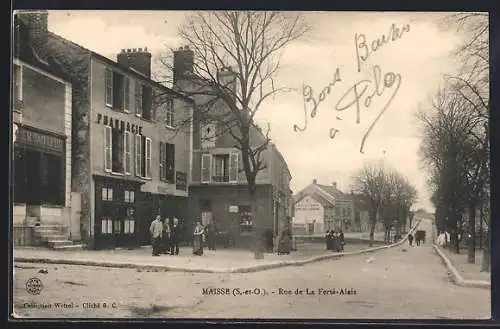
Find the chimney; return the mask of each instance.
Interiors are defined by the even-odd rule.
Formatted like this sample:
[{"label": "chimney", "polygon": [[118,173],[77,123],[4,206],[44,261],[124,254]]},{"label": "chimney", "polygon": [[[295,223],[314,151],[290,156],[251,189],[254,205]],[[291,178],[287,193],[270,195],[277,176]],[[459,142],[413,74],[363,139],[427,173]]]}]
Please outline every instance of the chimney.
[{"label": "chimney", "polygon": [[117,56],[117,62],[121,65],[132,68],[149,78],[151,77],[151,61],[152,53],[148,52],[147,48],[135,48],[131,49],[123,49]]},{"label": "chimney", "polygon": [[315,179],[313,179],[313,184],[317,184],[317,180]]},{"label": "chimney", "polygon": [[220,83],[230,89],[233,93],[233,95],[236,91],[236,84],[237,80],[236,78],[236,74],[232,69],[231,67],[223,67],[218,73],[218,79]]},{"label": "chimney", "polygon": [[26,26],[31,44],[36,53],[40,58],[42,60],[46,61],[47,59],[48,52],[46,47],[48,39],[48,10],[40,10],[38,11],[22,11],[17,14],[22,21]]},{"label": "chimney", "polygon": [[174,51],[173,68],[173,83],[175,84],[177,81],[187,79],[188,73],[193,73],[194,59],[194,53],[188,46],[184,46],[179,48],[178,50]]}]

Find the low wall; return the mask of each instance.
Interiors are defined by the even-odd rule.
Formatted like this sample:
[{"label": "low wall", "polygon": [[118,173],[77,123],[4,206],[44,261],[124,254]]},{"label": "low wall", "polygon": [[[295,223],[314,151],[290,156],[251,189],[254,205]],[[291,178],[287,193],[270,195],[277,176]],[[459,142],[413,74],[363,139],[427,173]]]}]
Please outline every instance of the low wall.
[{"label": "low wall", "polygon": [[34,231],[33,226],[18,225],[14,225],[16,226],[13,226],[13,230],[12,234],[13,242],[14,247],[19,246],[29,246],[33,245],[34,241]]}]

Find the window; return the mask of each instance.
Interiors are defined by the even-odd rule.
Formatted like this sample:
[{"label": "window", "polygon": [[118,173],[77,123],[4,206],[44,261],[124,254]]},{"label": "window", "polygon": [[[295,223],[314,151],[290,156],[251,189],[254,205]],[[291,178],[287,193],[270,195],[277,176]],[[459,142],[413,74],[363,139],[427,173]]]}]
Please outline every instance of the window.
[{"label": "window", "polygon": [[112,160],[111,166],[112,172],[117,173],[124,173],[124,166],[125,150],[124,146],[125,134],[121,131],[117,129],[112,129],[111,146],[112,144],[111,151],[111,162]]},{"label": "window", "polygon": [[130,175],[131,173],[132,152],[131,150],[132,148],[131,143],[132,145],[132,136],[133,136],[130,132],[126,131],[125,130],[124,137],[124,171],[126,175]]},{"label": "window", "polygon": [[228,182],[229,180],[229,172],[228,174],[229,168],[229,155],[225,154],[223,155],[214,155],[213,158],[213,177],[212,177],[215,182]]},{"label": "window", "polygon": [[104,149],[105,153],[104,158],[105,162],[104,167],[106,172],[110,172],[111,170],[112,156],[112,131],[111,127],[107,126],[105,126],[105,147]]},{"label": "window", "polygon": [[166,100],[165,109],[166,114],[165,112],[166,117],[165,118],[165,122],[166,126],[170,127],[174,127],[174,110],[173,101],[172,99],[168,99]]},{"label": "window", "polygon": [[124,222],[124,233],[127,234],[133,234],[134,232],[135,224],[135,220],[131,219],[126,219]]},{"label": "window", "polygon": [[152,88],[146,86],[142,86],[142,118],[143,118],[147,120],[154,120],[153,114],[152,99]]},{"label": "window", "polygon": [[134,203],[135,199],[135,192],[130,190],[125,190],[124,193],[124,201],[128,203]]},{"label": "window", "polygon": [[136,135],[135,138],[135,153],[136,175],[140,177],[147,178],[151,178],[151,167],[152,151],[151,146],[152,140],[144,136]]},{"label": "window", "polygon": [[105,103],[107,106],[117,110],[128,112],[129,108],[129,81],[128,77],[124,75],[107,68],[105,71]]},{"label": "window", "polygon": [[140,135],[135,135],[135,168],[136,176],[142,176],[142,136]]},{"label": "window", "polygon": [[238,208],[238,212],[240,220],[240,231],[243,232],[249,232],[253,230],[253,226],[251,208],[249,205],[240,205]]},{"label": "window", "polygon": [[14,64],[13,69],[14,69],[13,76],[13,80],[14,84],[13,89],[14,94],[13,97],[13,101],[22,100],[23,98],[22,92],[23,88],[22,87],[23,83],[22,68],[19,64]]},{"label": "window", "polygon": [[135,112],[136,116],[141,117],[143,112],[142,107],[143,106],[142,101],[142,84],[136,81],[135,86]]},{"label": "window", "polygon": [[112,232],[112,219],[108,217],[102,217],[101,220],[101,233],[104,234],[112,234],[113,230]]},{"label": "window", "polygon": [[113,200],[113,189],[111,188],[102,188],[102,200],[105,200],[109,201]]},{"label": "window", "polygon": [[201,147],[204,148],[211,148],[215,147],[216,133],[216,127],[214,123],[209,123],[203,125],[202,124],[200,138],[201,136]]},{"label": "window", "polygon": [[154,120],[153,109],[153,95],[152,88],[147,86],[142,85],[140,82],[135,82],[135,110],[136,116],[141,117],[147,120]]},{"label": "window", "polygon": [[204,183],[210,183],[211,179],[212,163],[212,155],[210,154],[202,154],[201,173],[201,182]]},{"label": "window", "polygon": [[239,167],[239,153],[237,152],[232,152],[231,154],[230,152],[229,171],[229,182],[236,182],[238,181]]},{"label": "window", "polygon": [[145,159],[145,168],[143,177],[146,177],[151,178],[151,151],[152,153],[151,146],[151,139],[149,138],[145,138],[145,155],[144,153]]},{"label": "window", "polygon": [[175,183],[175,145],[170,143],[160,142],[159,149],[160,147],[160,180],[165,181],[171,183]]}]

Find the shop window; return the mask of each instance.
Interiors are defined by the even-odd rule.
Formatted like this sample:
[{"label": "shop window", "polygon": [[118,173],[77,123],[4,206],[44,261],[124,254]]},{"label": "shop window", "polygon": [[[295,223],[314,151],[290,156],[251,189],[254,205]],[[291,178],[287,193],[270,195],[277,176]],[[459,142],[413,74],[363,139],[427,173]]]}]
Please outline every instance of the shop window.
[{"label": "shop window", "polygon": [[106,69],[105,74],[105,104],[115,110],[121,110],[119,111],[129,112],[129,88],[129,78],[126,76],[110,69]]},{"label": "shop window", "polygon": [[104,234],[112,234],[113,231],[112,230],[113,226],[112,225],[113,223],[111,218],[107,217],[102,217],[101,220],[101,233]]},{"label": "shop window", "polygon": [[132,234],[134,233],[135,225],[135,220],[130,219],[126,219],[124,222],[124,233],[127,234]]},{"label": "shop window", "polygon": [[111,201],[113,200],[113,189],[111,188],[102,188],[102,200]]},{"label": "shop window", "polygon": [[114,222],[114,233],[116,234],[121,232],[121,221],[119,219],[115,219]]},{"label": "shop window", "polygon": [[125,190],[124,193],[124,201],[128,203],[134,203],[135,201],[135,192],[130,190]]},{"label": "shop window", "polygon": [[240,221],[240,231],[243,232],[251,232],[253,229],[253,223],[252,219],[251,206],[247,205],[240,205],[238,208],[239,217]]},{"label": "shop window", "polygon": [[160,142],[160,180],[165,181],[171,183],[175,183],[175,145],[170,143]]}]

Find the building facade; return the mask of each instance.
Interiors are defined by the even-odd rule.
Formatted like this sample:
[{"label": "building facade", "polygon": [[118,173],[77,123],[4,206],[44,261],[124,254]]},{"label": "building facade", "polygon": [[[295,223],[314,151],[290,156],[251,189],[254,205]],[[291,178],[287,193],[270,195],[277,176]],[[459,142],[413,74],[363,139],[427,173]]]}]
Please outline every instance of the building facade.
[{"label": "building facade", "polygon": [[72,238],[84,241],[88,247],[97,249],[121,246],[150,245],[149,226],[154,217],[159,214],[164,218],[176,216],[183,222],[186,217],[191,160],[191,129],[177,129],[177,123],[192,114],[193,101],[151,80],[151,55],[146,48],[121,50],[115,62],[46,30],[47,12],[31,14],[43,18],[36,21],[46,25],[36,28],[46,33],[37,37],[44,38],[45,51],[53,56],[71,78],[73,94],[72,101],[73,112],[72,129],[72,181],[71,206],[73,226],[79,228]]},{"label": "building facade", "polygon": [[33,20],[23,20],[16,15],[14,19],[14,50],[12,94],[14,133],[12,170],[13,202],[14,245],[30,244],[31,231],[35,226],[56,224],[64,227],[66,231],[70,230],[69,218],[71,202],[71,166],[72,138],[71,121],[72,87],[67,77],[51,56],[41,50],[36,38],[40,31],[33,28]]},{"label": "building facade", "polygon": [[[259,171],[256,177],[255,207],[252,211],[252,202],[242,164],[241,153],[234,145],[237,143],[230,133],[224,132],[224,126],[219,122],[203,120],[198,108],[194,113],[193,134],[193,155],[192,178],[190,189],[189,217],[193,226],[196,221],[200,221],[205,225],[213,222],[221,232],[226,232],[233,237],[236,246],[246,247],[251,243],[256,229],[271,230],[277,236],[287,224],[287,220],[291,215],[291,197],[290,182],[292,178],[286,162],[282,155],[274,144],[270,142],[263,151],[261,156],[266,167]],[[184,73],[193,71],[193,52],[186,46],[174,52],[174,82],[177,87],[185,92],[196,88]],[[250,142],[253,147],[262,146],[266,139],[260,128],[250,129]],[[214,104],[210,111],[230,112],[220,102]],[[193,92],[193,98],[197,104],[201,104],[205,101],[204,96]],[[231,69],[219,72],[220,76],[231,77]]]}]

